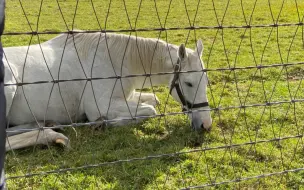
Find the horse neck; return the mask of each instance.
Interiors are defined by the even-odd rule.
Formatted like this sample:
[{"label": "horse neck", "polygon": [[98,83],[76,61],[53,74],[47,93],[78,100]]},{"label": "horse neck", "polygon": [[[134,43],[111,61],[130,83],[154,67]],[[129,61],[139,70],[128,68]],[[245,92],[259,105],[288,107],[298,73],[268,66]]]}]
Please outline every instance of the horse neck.
[{"label": "horse neck", "polygon": [[[149,73],[149,72],[154,73],[158,73],[173,72],[174,70],[174,66],[173,66],[177,61],[177,47],[176,47],[172,45],[168,45],[163,43],[161,44],[160,45],[160,51],[156,51],[154,55],[154,57],[156,57],[155,61],[152,62],[153,65],[152,65],[151,69],[147,69],[146,72]],[[155,74],[151,75],[153,87],[155,85],[169,85],[172,75],[168,74],[162,74],[160,75]],[[151,63],[150,63],[146,64],[150,67]]]},{"label": "horse neck", "polygon": [[[107,34],[108,37],[107,40],[111,52],[114,52],[116,56],[119,60],[114,61],[114,67],[117,69],[118,75],[121,67],[121,58],[125,56],[129,56],[128,63],[125,63],[124,65],[130,73],[127,74],[138,74],[140,75],[144,73],[155,73],[172,72],[174,67],[173,66],[177,60],[177,56],[178,46],[172,45],[167,43],[163,41],[157,41],[153,39],[143,38],[139,37],[135,38],[133,35],[130,39],[128,35],[116,34]],[[173,75],[152,75],[153,81],[153,85],[168,85]],[[89,45],[84,45],[80,47],[95,47],[94,45],[88,46]],[[97,36],[99,35],[95,35],[88,40],[90,40]],[[142,87],[142,81],[140,81],[141,85],[137,87]],[[107,50],[99,51],[100,52],[104,52]],[[110,59],[114,60],[115,56]],[[88,51],[92,53],[95,51]],[[102,48],[108,48],[107,46]],[[147,84],[146,86],[152,86]],[[101,46],[98,47],[101,48]],[[127,50],[124,49],[127,48]]]}]

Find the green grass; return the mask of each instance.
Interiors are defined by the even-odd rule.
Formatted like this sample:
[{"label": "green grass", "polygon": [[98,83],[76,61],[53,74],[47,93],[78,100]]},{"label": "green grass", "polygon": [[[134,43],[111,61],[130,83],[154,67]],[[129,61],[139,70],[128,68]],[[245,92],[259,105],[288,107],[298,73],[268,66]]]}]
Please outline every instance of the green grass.
[{"label": "green grass", "polygon": [[[118,128],[108,128],[103,131],[93,131],[87,127],[77,128],[77,135],[70,129],[64,132],[71,140],[73,149],[69,152],[54,146],[49,148],[37,147],[11,152],[7,156],[6,171],[8,176],[13,176],[65,168],[72,168],[90,164],[94,164],[132,158],[191,150],[195,148],[216,147],[231,144],[241,144],[247,142],[303,134],[304,116],[304,107],[302,102],[292,104],[282,104],[269,107],[258,107],[242,109],[235,109],[213,112],[214,123],[211,133],[199,134],[191,131],[186,117],[182,115],[150,119],[138,125]],[[261,143],[254,146],[249,145],[237,147],[196,152],[175,156],[114,164],[62,173],[8,180],[9,189],[177,189],[183,187],[230,180],[303,167],[304,156],[302,139],[295,138],[276,142]],[[266,28],[210,30],[190,31],[187,46],[193,48],[195,44],[195,38],[202,38],[204,45],[203,60],[208,68],[227,68],[231,65],[240,67],[261,64],[265,65],[286,62],[303,62],[304,56],[303,27],[289,26],[290,27]],[[300,80],[304,72],[303,66],[291,66],[284,69],[280,67],[263,69],[259,72],[254,69],[246,70],[208,72],[210,85],[208,93],[211,107],[239,106],[240,102],[246,105],[276,101],[304,98],[303,85]],[[304,1],[286,0],[280,15],[282,0],[270,0],[272,15],[267,0],[258,0],[251,21],[252,25],[273,24],[272,17],[280,23],[296,23],[303,18],[304,10]],[[37,20],[39,13],[40,1],[36,0],[27,1],[21,0],[33,31],[62,31],[67,30],[59,11],[55,0],[44,0],[37,30]],[[170,0],[157,0],[156,5],[159,15],[156,14],[154,0],[143,0],[136,25],[139,0],[126,0],[126,6],[132,27],[141,28],[158,28],[164,24]],[[299,172],[215,186],[216,189],[302,189],[304,185],[304,172]],[[255,0],[230,0],[225,14],[227,1],[214,0],[214,4],[219,21],[224,25],[248,25]],[[73,27],[73,18],[76,2],[71,0],[59,0],[65,20],[69,29],[96,30],[100,29],[93,13],[91,2],[87,0],[80,0]],[[7,0],[6,32],[20,32],[31,31],[22,11],[19,0]],[[130,28],[122,0],[112,0],[106,28],[118,30]],[[187,27],[189,24],[183,0],[173,0],[165,27]],[[218,26],[212,0],[201,1],[194,24],[198,26]],[[158,37],[176,44],[185,43],[188,33],[187,29],[163,32],[138,32],[137,36]],[[164,87],[155,87],[154,90],[161,101],[160,111],[171,112],[181,111],[179,105],[170,97],[167,103],[168,89]],[[93,1],[101,27],[105,29],[105,20],[110,0]],[[28,45],[31,37],[27,35],[20,36],[6,36],[2,38],[3,46]],[[191,24],[196,13],[197,0],[185,0]],[[53,35],[40,35],[40,41],[45,41],[55,36]],[[31,43],[39,43],[38,36],[34,36]],[[242,11],[241,2],[243,2],[245,18]]]}]

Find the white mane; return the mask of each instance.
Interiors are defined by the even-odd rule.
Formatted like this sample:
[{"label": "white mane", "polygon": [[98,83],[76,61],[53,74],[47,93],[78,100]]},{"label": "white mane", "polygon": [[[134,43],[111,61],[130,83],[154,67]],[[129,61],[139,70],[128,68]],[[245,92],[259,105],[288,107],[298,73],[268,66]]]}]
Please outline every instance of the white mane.
[{"label": "white mane", "polygon": [[[176,57],[178,46],[171,44],[159,39],[138,37],[123,34],[107,33],[103,33],[98,32],[94,33],[84,33],[62,34],[44,43],[46,45],[61,47],[65,47],[66,49],[77,48],[77,51],[82,60],[87,59],[90,53],[95,53],[97,46],[100,48],[102,45],[107,50],[103,52],[103,56],[108,56],[110,52],[110,57],[128,57],[132,63],[135,68],[139,68],[137,73],[141,73],[143,72],[141,68],[144,66],[146,72],[150,72],[151,63],[153,64],[151,72],[163,70],[164,62],[168,56]],[[169,56],[169,51],[171,52]]]}]

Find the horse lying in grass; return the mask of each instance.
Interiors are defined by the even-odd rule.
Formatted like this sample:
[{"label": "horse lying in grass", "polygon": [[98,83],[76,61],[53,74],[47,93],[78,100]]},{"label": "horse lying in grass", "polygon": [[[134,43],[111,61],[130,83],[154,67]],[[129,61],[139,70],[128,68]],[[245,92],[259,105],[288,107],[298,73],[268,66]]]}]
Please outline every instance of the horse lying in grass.
[{"label": "horse lying in grass", "polygon": [[[62,134],[51,129],[27,131],[20,132],[20,129],[30,129],[52,125],[52,123],[69,124],[87,120],[91,122],[105,118],[113,121],[108,124],[116,126],[125,125],[135,120],[127,120],[135,116],[152,116],[157,114],[155,107],[159,100],[153,93],[142,93],[134,90],[159,85],[169,85],[170,93],[176,101],[180,102],[184,109],[202,110],[188,114],[191,120],[193,129],[209,129],[212,122],[206,93],[207,87],[207,77],[205,72],[195,72],[185,73],[176,71],[203,70],[203,63],[201,59],[203,48],[201,40],[197,41],[195,50],[188,49],[183,45],[178,46],[155,39],[108,33],[83,33],[63,34],[41,44],[28,46],[4,48],[5,82],[5,91],[7,102],[7,121],[12,128],[7,129],[8,135],[6,149],[11,150],[31,146],[37,144],[60,143],[67,146],[69,142],[68,138]],[[13,85],[17,83],[32,83],[37,81],[69,80],[72,79],[85,79],[83,80],[53,83]],[[146,73],[173,72],[177,74],[171,74],[115,78],[114,76],[139,75]],[[88,78],[101,78],[113,77],[109,79],[91,80],[84,80]]]}]

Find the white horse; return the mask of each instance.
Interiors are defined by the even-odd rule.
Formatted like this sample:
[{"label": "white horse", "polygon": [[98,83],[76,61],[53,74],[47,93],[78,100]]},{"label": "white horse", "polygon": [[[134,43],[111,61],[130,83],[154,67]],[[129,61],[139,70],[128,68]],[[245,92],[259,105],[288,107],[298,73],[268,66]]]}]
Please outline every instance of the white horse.
[{"label": "white horse", "polygon": [[[86,118],[91,122],[105,118],[109,120],[114,120],[110,125],[126,125],[129,118],[136,116],[152,116],[158,113],[154,107],[159,101],[153,93],[141,93],[134,90],[159,85],[169,85],[172,97],[181,103],[185,109],[198,110],[206,110],[189,113],[193,128],[198,129],[204,128],[209,129],[212,122],[206,93],[207,87],[207,78],[205,73],[201,72],[181,73],[174,74],[156,75],[151,74],[151,80],[143,76],[94,80],[84,80],[54,83],[15,85],[5,86],[5,92],[7,100],[7,116],[10,126],[16,126],[7,130],[9,132],[17,129],[32,128],[47,125],[45,121],[57,122],[61,124],[69,124],[82,121]],[[85,33],[63,34],[41,44],[28,46],[4,48],[5,84],[30,83],[37,81],[68,80],[73,79],[104,78],[116,76],[139,75],[146,73],[152,73],[195,70],[202,70],[204,66],[201,59],[203,48],[201,40],[197,42],[195,50],[187,49],[184,45],[176,46],[156,39],[137,37],[120,34],[98,33]],[[48,129],[43,131],[36,130],[20,134],[9,136],[7,142],[7,150],[20,148],[37,144],[44,144],[55,142],[67,145],[69,141],[63,134]]]}]

